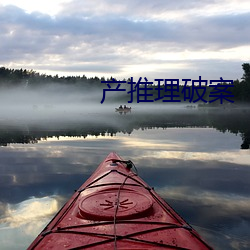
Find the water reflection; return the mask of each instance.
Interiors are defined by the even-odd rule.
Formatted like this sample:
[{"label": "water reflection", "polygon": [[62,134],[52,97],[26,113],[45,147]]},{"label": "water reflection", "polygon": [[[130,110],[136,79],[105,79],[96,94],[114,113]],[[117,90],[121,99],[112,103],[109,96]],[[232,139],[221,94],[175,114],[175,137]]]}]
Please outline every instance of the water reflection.
[{"label": "water reflection", "polygon": [[[250,155],[248,150],[239,150],[242,140],[242,136],[227,129],[223,132],[210,126],[190,127],[190,124],[179,126],[175,124],[161,128],[155,125],[151,130],[148,122],[157,123],[161,121],[155,121],[137,120],[138,127],[131,125],[132,133],[127,134],[127,129],[120,133],[116,126],[112,137],[103,125],[104,136],[97,136],[72,137],[72,135],[82,136],[84,130],[80,130],[82,125],[75,124],[76,129],[50,130],[32,130],[38,143],[32,144],[24,144],[8,143],[8,147],[1,147],[0,154],[0,190],[0,239],[3,249],[25,249],[58,209],[90,175],[110,151],[116,151],[125,159],[130,159],[136,164],[140,176],[149,184],[189,222],[196,227],[216,249],[250,249],[250,243],[250,200],[249,196],[250,192],[249,182],[250,176]],[[126,125],[115,125],[129,127],[128,120]],[[200,123],[205,116],[201,115]]]},{"label": "water reflection", "polygon": [[108,135],[113,136],[120,132],[130,134],[139,129],[164,128],[173,128],[177,127],[182,128],[199,127],[208,128],[206,127],[214,128],[223,133],[227,131],[241,136],[242,140],[239,145],[239,148],[248,149],[250,144],[250,109],[235,109],[231,110],[217,109],[197,109],[193,110],[177,109],[173,111],[164,109],[160,106],[155,108],[141,110],[138,108],[130,114],[122,116],[108,109],[102,109],[101,112],[93,113],[79,113],[77,114],[73,112],[73,116],[67,113],[67,120],[64,113],[63,118],[56,113],[50,114],[49,118],[26,120],[18,120],[13,119],[3,120],[0,123],[0,145],[6,146],[12,143],[36,143],[40,140],[55,137],[59,138],[60,136],[81,137],[85,138],[90,135],[95,136],[103,136]]}]

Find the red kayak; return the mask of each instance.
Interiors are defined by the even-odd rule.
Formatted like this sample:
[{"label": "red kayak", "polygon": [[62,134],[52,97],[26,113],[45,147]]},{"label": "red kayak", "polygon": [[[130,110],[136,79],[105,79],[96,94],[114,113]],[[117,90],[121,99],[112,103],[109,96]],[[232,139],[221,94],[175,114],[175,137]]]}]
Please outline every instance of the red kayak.
[{"label": "red kayak", "polygon": [[131,161],[125,161],[115,153],[110,153],[93,174],[76,192],[32,243],[28,249],[104,249],[125,249],[129,250],[136,249],[190,249],[194,250],[199,249],[212,249],[188,223],[182,218],[149,186],[133,171],[134,165]]}]

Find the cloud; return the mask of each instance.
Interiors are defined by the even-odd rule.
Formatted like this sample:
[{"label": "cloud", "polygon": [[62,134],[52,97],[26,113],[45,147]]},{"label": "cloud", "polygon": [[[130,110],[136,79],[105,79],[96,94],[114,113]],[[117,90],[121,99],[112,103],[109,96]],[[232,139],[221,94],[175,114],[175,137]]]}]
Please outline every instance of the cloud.
[{"label": "cloud", "polygon": [[[0,62],[3,66],[30,68],[44,72],[50,71],[64,74],[68,72],[82,74],[86,72],[94,75],[117,76],[121,78],[139,75],[137,71],[146,73],[152,76],[176,69],[175,75],[179,77],[182,69],[193,70],[193,65],[203,73],[206,69],[200,68],[200,62],[196,60],[202,60],[205,64],[218,65],[223,61],[224,65],[221,69],[226,68],[229,73],[233,61],[240,65],[245,60],[250,60],[246,55],[243,59],[240,48],[245,47],[249,51],[250,32],[249,31],[250,13],[238,6],[233,9],[234,1],[198,1],[194,0],[189,2],[183,1],[174,2],[170,1],[138,1],[116,2],[112,0],[100,1],[75,1],[65,2],[63,9],[54,16],[37,11],[30,13],[21,8],[12,5],[0,6],[0,37],[1,41],[0,52],[2,56]],[[235,78],[240,78],[240,69],[235,68],[231,76]],[[228,57],[228,48],[235,51],[233,59]],[[211,77],[215,75],[213,71],[219,69],[215,66],[211,66]],[[241,6],[246,6],[247,2],[243,1]],[[173,61],[176,56],[179,61]],[[224,11],[219,11],[224,7]],[[215,60],[215,64],[211,60]]]},{"label": "cloud", "polygon": [[[224,12],[230,12],[230,10],[234,12],[239,8],[238,6],[232,8],[230,5],[232,5],[233,1],[227,1],[223,0],[219,1],[210,1],[206,0],[201,2],[202,1],[195,0],[187,1],[183,0],[175,1],[165,0],[167,1],[157,0],[153,1],[147,0],[142,0],[138,1],[128,0],[125,2],[118,2],[113,0],[109,0],[103,1],[99,0],[85,1],[76,0],[65,3],[64,8],[61,12],[64,15],[70,15],[89,16],[87,17],[96,16],[103,16],[128,17],[133,18],[139,20],[146,20],[151,19],[155,20],[164,18],[169,20],[181,18],[185,17],[191,14],[200,16],[202,14],[204,15],[210,11],[214,11],[215,8],[223,7]],[[248,4],[247,0],[243,0],[242,4]],[[241,7],[239,11],[245,7]],[[220,8],[220,12],[223,10]]]}]

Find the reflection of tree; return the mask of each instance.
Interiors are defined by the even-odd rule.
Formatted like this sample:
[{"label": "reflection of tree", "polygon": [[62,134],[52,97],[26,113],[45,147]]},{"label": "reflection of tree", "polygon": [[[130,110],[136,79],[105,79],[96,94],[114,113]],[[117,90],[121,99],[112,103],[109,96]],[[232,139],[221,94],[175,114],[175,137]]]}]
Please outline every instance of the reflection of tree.
[{"label": "reflection of tree", "polygon": [[0,146],[6,146],[9,144],[14,143],[27,144],[31,144],[39,142],[37,141],[39,140],[35,137],[31,135],[25,135],[23,131],[6,131],[6,129],[3,133],[1,130],[0,135]]},{"label": "reflection of tree", "polygon": [[[119,133],[131,134],[134,130],[143,129],[159,128],[182,127],[209,127],[214,128],[224,133],[224,132],[228,131],[232,133],[241,135],[243,142],[241,146],[242,149],[248,149],[250,144],[250,110],[229,110],[219,109],[215,111],[212,109],[202,109],[185,112],[180,112],[176,113],[172,112],[153,112],[132,114],[128,116],[122,116],[115,114],[110,115],[110,117],[103,117],[103,119],[107,119],[111,122],[99,123],[89,122],[69,123],[65,124],[59,123],[52,123],[46,124],[47,129],[40,129],[39,125],[35,126],[26,126],[25,129],[21,127],[11,128],[11,129],[7,126],[0,126],[0,145],[5,146],[12,143],[36,143],[41,139],[45,139],[53,137],[67,136],[72,137],[82,137],[86,138],[88,135],[101,136],[107,135],[112,136]],[[102,116],[98,118],[102,121]]]},{"label": "reflection of tree", "polygon": [[243,142],[241,146],[242,149],[248,149],[250,144],[250,110],[243,109],[243,110],[238,109],[238,110],[233,111],[227,110],[229,111],[224,111],[224,113],[220,112],[221,113],[211,115],[210,117],[212,126],[222,132],[228,131],[235,134],[240,134],[242,138]]},{"label": "reflection of tree", "polygon": [[241,146],[241,149],[249,149],[250,140],[247,140],[243,139],[243,142]]},{"label": "reflection of tree", "polygon": [[249,149],[250,145],[250,132],[248,133],[246,133],[242,135],[243,142],[241,146],[241,149]]}]

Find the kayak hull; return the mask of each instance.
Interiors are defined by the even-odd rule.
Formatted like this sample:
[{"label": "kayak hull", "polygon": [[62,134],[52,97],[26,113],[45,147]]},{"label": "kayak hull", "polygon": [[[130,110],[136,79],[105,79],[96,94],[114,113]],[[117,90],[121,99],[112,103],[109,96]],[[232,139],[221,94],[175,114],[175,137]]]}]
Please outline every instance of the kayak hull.
[{"label": "kayak hull", "polygon": [[115,153],[110,153],[86,182],[76,191],[72,197],[38,236],[28,249],[138,249],[212,249],[189,224],[175,212],[171,206],[167,203],[130,168],[134,165],[129,161],[125,161]]}]

